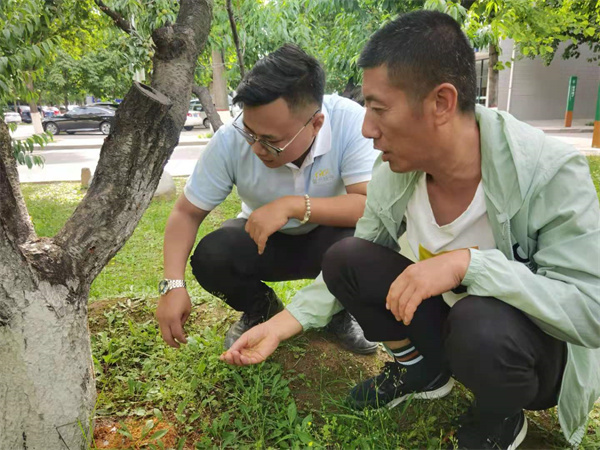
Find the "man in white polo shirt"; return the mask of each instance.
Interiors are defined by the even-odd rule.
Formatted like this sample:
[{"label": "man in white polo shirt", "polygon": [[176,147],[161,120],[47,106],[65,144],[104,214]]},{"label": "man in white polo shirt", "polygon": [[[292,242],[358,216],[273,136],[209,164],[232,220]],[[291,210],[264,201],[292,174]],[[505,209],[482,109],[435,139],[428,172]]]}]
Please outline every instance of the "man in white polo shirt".
[{"label": "man in white polo shirt", "polygon": [[[201,156],[168,220],[164,244],[164,279],[160,285],[161,296],[157,310],[162,336],[169,345],[176,347],[186,342],[183,327],[191,310],[191,302],[185,287],[184,272],[199,226],[209,213],[227,197],[235,184],[242,201],[242,210],[237,219],[228,220],[217,230],[204,237],[197,246],[191,259],[193,272],[199,283],[208,291],[244,314],[228,331],[224,341],[227,348],[245,331],[283,310],[283,305],[271,288],[263,282],[314,278],[320,273],[322,256],[333,243],[353,235],[356,223],[364,211],[366,188],[377,155],[370,140],[360,134],[365,109],[350,100],[336,96],[324,96],[325,75],[319,62],[295,46],[288,44],[259,61],[239,85],[234,102],[243,104],[243,112],[232,123],[219,129]],[[333,318],[329,327],[339,338],[343,346],[358,353],[373,353],[377,345],[367,341],[353,317],[343,310]]]}]

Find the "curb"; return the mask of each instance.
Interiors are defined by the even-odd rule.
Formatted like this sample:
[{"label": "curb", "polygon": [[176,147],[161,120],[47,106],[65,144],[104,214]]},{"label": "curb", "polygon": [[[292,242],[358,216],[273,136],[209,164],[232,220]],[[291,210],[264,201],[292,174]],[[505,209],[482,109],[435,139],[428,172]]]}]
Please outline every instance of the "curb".
[{"label": "curb", "polygon": [[562,127],[558,128],[548,127],[535,127],[546,133],[558,134],[577,133],[593,133],[593,127],[576,127],[568,128]]},{"label": "curb", "polygon": [[[101,143],[90,144],[72,145],[68,145],[57,143],[55,144],[51,143],[42,148],[38,145],[34,145],[34,150],[40,151],[57,150],[71,150],[94,149],[100,149],[103,144]],[[211,139],[200,139],[196,141],[189,141],[179,142],[176,147],[190,147],[206,145]]]}]

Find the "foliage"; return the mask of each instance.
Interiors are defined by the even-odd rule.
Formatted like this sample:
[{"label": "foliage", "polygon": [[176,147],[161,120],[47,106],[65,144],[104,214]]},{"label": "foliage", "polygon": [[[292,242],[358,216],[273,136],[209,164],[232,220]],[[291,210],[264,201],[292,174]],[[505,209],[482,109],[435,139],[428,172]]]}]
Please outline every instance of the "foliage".
[{"label": "foliage", "polygon": [[[47,133],[35,134],[24,139],[19,139],[11,138],[11,143],[14,157],[18,164],[25,165],[30,169],[35,165],[40,166],[44,166],[44,157],[37,155],[33,155],[34,145],[38,145],[41,149],[48,143],[53,140],[52,134]],[[9,123],[8,125],[10,130],[14,132],[17,127],[17,123]]]},{"label": "foliage", "polygon": [[39,68],[50,56],[56,44],[56,38],[51,31],[52,27],[51,18],[55,9],[54,2],[47,2],[40,0],[3,0],[0,4],[0,103],[7,102],[18,96],[31,98],[32,94],[26,87],[29,76],[34,82],[39,74]]},{"label": "foliage", "polygon": [[458,10],[466,32],[476,47],[484,48],[491,44],[496,45],[500,39],[510,38],[514,40],[521,56],[532,58],[539,56],[547,64],[551,63],[560,44],[567,43],[562,58],[579,57],[579,46],[586,43],[596,55],[595,60],[600,52],[600,23],[597,18],[600,11],[600,3],[595,0],[547,0],[534,2],[530,0],[478,0],[467,10],[461,9],[457,2],[442,0],[428,0],[427,7],[444,11]]},{"label": "foliage", "polygon": [[90,5],[91,0],[3,0],[0,5],[0,102],[6,102],[21,98],[27,101],[37,100],[37,93],[33,87],[43,76],[43,68],[50,62],[61,45],[61,37],[65,43],[71,41],[89,21],[93,11]]}]

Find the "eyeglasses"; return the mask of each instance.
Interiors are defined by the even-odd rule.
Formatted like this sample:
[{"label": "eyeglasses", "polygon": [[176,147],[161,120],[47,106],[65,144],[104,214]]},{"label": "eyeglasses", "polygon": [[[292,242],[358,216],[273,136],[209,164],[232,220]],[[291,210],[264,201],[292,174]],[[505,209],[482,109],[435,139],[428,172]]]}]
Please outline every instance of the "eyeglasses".
[{"label": "eyeglasses", "polygon": [[309,124],[315,116],[315,115],[321,111],[319,107],[313,114],[304,125],[285,146],[281,147],[276,146],[263,139],[259,138],[255,135],[246,130],[243,126],[240,126],[237,122],[243,111],[239,113],[234,120],[232,124],[234,128],[238,131],[251,146],[258,142],[268,151],[274,155],[277,156],[285,150]]}]

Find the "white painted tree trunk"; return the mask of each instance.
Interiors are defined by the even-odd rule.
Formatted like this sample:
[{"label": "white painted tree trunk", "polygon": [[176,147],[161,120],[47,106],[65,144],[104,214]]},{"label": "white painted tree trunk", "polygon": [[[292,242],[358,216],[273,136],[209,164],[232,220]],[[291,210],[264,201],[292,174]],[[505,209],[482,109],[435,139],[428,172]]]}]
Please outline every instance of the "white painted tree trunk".
[{"label": "white painted tree trunk", "polygon": [[71,449],[87,449],[93,436],[93,429],[88,421],[92,417],[96,398],[89,335],[87,323],[86,299],[69,298],[70,289],[59,285],[52,286],[45,280],[34,290],[11,290],[9,299],[5,289],[0,289],[0,327],[0,410],[4,412],[0,417],[0,450],[22,449],[37,450]]}]

